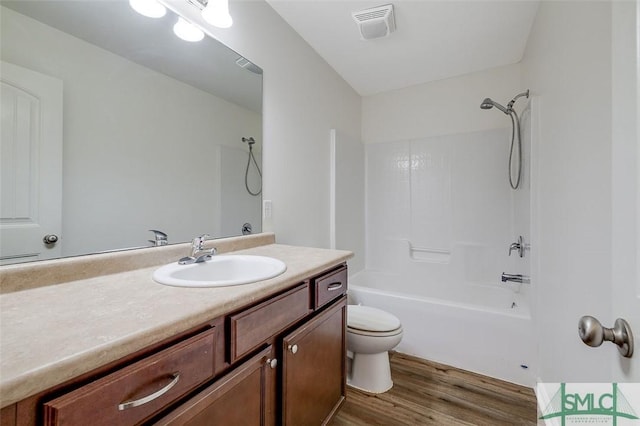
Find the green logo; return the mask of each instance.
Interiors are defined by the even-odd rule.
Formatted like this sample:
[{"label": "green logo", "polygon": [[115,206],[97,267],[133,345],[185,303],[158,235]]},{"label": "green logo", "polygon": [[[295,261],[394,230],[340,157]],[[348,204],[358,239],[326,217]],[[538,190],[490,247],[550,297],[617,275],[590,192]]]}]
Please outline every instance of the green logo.
[{"label": "green logo", "polygon": [[616,426],[619,418],[634,420],[638,420],[639,418],[630,403],[620,390],[617,383],[611,384],[611,391],[602,389],[602,385],[595,385],[598,389],[589,388],[588,384],[573,384],[573,391],[568,391],[566,383],[561,383],[557,391],[543,410],[540,419],[544,420],[553,419],[560,420],[562,426],[566,424],[568,417],[572,424],[584,424],[603,423],[606,417]]}]

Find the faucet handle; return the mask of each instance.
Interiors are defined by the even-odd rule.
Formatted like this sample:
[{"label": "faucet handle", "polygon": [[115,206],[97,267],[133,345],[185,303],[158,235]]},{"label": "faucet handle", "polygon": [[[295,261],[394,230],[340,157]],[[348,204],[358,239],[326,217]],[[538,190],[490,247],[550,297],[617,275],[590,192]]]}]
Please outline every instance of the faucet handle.
[{"label": "faucet handle", "polygon": [[155,233],[154,234],[154,240],[147,240],[152,243],[156,246],[160,246],[167,245],[168,243],[168,235],[161,231],[152,229],[148,231]]},{"label": "faucet handle", "polygon": [[209,239],[209,234],[202,234],[202,235],[195,237],[192,241],[192,246],[193,248],[198,250],[202,250],[205,242],[208,237]]},{"label": "faucet handle", "polygon": [[516,242],[512,243],[509,248],[509,255],[510,257],[513,250],[517,251],[519,255],[520,258],[524,257],[525,251],[528,248],[524,241],[524,238],[521,236],[519,236]]}]

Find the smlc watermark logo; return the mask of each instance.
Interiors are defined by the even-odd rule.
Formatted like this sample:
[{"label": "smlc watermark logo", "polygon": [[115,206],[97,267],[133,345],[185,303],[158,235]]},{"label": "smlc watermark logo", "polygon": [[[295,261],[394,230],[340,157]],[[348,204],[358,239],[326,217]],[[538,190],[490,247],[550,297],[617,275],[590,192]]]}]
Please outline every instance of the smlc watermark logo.
[{"label": "smlc watermark logo", "polygon": [[629,425],[640,426],[640,383],[538,383],[536,390],[538,401],[538,413],[539,425],[551,426],[580,425],[604,425],[625,426]]}]

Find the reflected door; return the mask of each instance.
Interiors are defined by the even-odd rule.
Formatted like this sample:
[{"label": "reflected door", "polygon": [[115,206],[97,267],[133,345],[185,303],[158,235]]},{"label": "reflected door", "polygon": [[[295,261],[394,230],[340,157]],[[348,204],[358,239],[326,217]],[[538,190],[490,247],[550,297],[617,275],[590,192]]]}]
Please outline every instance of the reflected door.
[{"label": "reflected door", "polygon": [[0,264],[12,263],[61,257],[62,156],[62,87],[62,81],[3,61],[0,65],[1,130],[0,139]]}]

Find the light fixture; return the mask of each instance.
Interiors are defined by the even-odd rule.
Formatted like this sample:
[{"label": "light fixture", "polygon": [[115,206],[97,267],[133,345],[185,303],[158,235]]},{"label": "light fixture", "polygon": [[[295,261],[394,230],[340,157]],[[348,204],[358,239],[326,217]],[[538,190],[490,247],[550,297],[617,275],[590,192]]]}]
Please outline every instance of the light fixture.
[{"label": "light fixture", "polygon": [[154,18],[160,18],[164,16],[167,11],[166,7],[161,4],[156,0],[129,0],[130,6],[137,12],[147,17]]},{"label": "light fixture", "polygon": [[202,16],[205,21],[214,26],[220,28],[228,28],[232,26],[233,22],[231,15],[229,13],[229,7],[228,0],[209,0],[202,12]]},{"label": "light fixture", "polygon": [[204,32],[183,18],[178,16],[178,20],[173,28],[174,32],[177,36],[183,40],[191,42],[195,42],[200,41],[204,38]]}]

